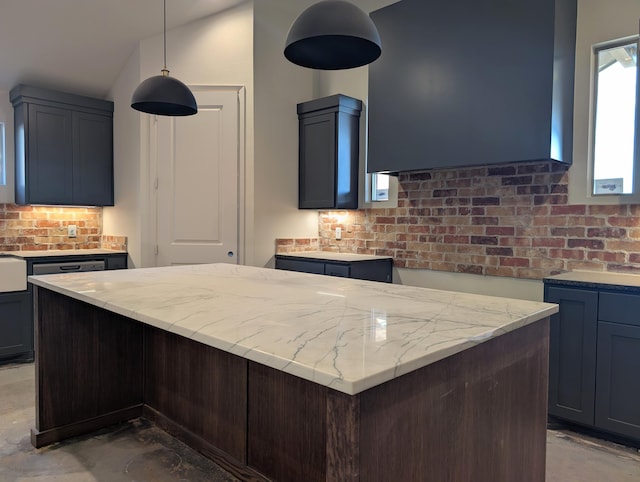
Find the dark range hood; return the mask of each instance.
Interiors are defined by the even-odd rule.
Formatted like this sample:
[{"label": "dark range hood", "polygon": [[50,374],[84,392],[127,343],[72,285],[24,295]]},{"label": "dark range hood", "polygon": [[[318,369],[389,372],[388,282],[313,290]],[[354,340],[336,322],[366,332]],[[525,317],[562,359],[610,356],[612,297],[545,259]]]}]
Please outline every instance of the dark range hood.
[{"label": "dark range hood", "polygon": [[568,164],[572,162],[574,65],[577,6],[575,0],[459,0],[432,2],[421,0],[404,0],[371,13],[385,47],[380,58],[369,66],[369,137],[368,172],[394,172],[541,160],[553,160]]}]

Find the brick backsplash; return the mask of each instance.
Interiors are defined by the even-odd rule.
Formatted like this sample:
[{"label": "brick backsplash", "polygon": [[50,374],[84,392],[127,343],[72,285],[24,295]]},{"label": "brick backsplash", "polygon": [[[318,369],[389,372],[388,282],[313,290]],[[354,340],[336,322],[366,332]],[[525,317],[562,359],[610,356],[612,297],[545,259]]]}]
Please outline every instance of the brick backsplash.
[{"label": "brick backsplash", "polygon": [[[565,166],[552,162],[538,162],[405,173],[399,175],[399,199],[398,208],[319,212],[319,250],[393,256],[395,267],[429,269],[433,270],[535,279],[563,271],[580,269],[606,271],[640,272],[640,205],[568,205],[568,172]],[[335,229],[339,225],[342,229],[342,240],[335,240]]]},{"label": "brick backsplash", "polygon": [[276,240],[276,254],[283,254],[301,252],[319,251],[319,238],[280,238]]},{"label": "brick backsplash", "polygon": [[[102,208],[84,208],[44,206],[26,206],[11,204],[0,204],[0,250],[5,251],[72,249],[93,249],[102,247]],[[67,236],[67,227],[70,223],[77,226],[77,236],[73,238]],[[126,238],[116,237],[123,240],[126,248]]]}]

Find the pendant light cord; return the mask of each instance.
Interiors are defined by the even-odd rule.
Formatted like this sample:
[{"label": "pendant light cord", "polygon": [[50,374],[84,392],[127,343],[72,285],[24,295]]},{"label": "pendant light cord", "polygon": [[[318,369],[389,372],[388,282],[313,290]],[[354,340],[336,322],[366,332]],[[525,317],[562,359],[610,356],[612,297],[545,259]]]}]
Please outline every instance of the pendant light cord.
[{"label": "pendant light cord", "polygon": [[163,22],[164,42],[164,69],[167,70],[166,53],[166,0],[163,0],[164,9],[163,14]]}]

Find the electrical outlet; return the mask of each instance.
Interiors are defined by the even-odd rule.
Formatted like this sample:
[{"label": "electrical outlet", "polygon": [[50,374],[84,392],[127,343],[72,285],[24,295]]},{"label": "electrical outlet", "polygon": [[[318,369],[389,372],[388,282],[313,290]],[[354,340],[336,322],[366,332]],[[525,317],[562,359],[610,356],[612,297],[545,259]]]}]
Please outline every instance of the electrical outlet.
[{"label": "electrical outlet", "polygon": [[77,226],[75,225],[68,225],[68,237],[72,238],[77,236]]},{"label": "electrical outlet", "polygon": [[340,227],[336,227],[335,234],[336,240],[340,240],[341,239],[342,229]]}]

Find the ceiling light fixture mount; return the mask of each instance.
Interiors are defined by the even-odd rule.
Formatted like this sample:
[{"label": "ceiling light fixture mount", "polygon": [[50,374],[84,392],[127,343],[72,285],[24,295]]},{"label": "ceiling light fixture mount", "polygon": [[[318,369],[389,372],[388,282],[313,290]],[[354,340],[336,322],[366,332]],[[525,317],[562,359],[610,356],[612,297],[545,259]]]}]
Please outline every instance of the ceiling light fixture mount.
[{"label": "ceiling light fixture mount", "polygon": [[161,75],[151,77],[143,81],[135,90],[132,96],[131,103],[132,108],[139,111],[151,114],[170,116],[185,116],[192,115],[197,113],[197,104],[194,95],[184,83],[177,79],[169,76],[169,71],[166,66],[166,0],[163,0],[164,8],[164,26],[163,30],[164,36],[164,66],[161,70]]},{"label": "ceiling light fixture mount", "polygon": [[315,69],[328,70],[350,69],[368,64],[377,59],[381,53],[381,40],[376,26],[367,14],[351,3],[341,0],[323,0],[309,7],[293,22],[287,37],[284,52],[285,57],[290,61],[301,66]]}]

